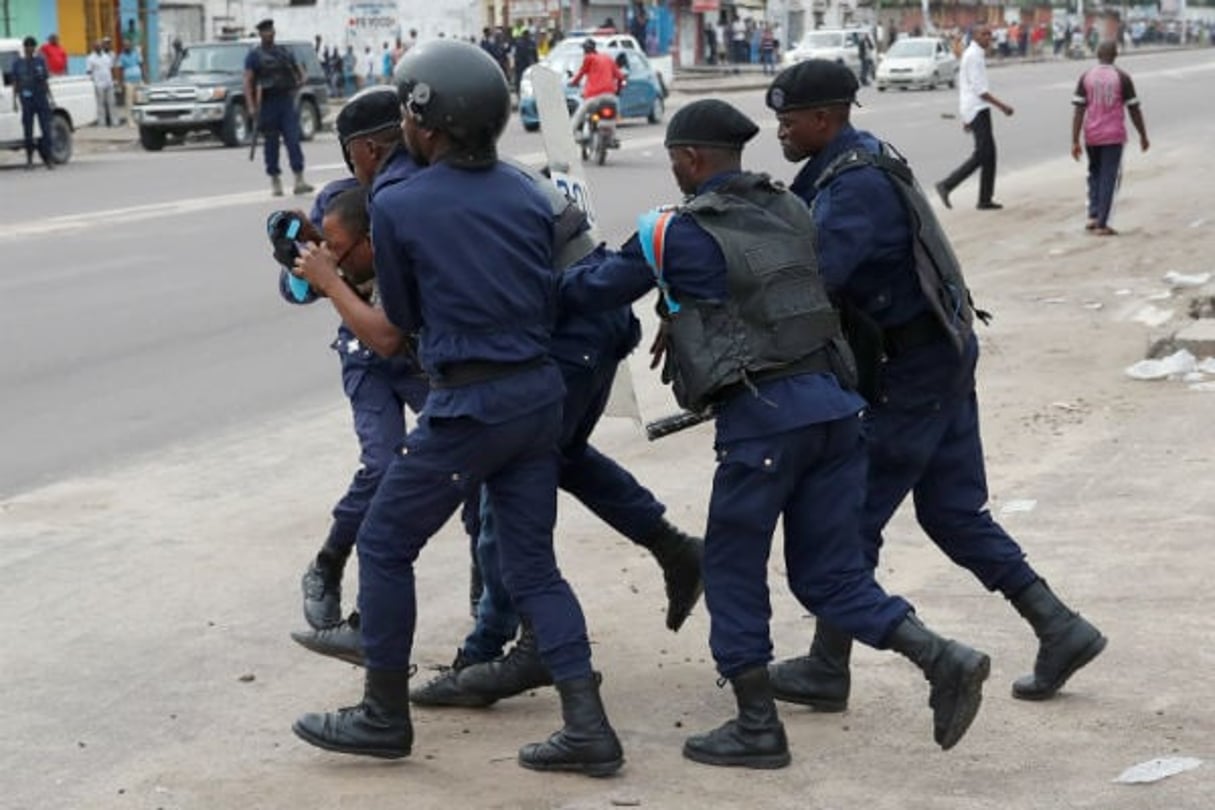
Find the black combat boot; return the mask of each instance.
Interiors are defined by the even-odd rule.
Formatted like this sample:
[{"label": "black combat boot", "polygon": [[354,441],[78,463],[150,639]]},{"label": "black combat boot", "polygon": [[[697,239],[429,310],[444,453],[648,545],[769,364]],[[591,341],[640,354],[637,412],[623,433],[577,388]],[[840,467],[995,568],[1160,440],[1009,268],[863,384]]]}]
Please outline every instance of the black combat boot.
[{"label": "black combat boot", "polygon": [[663,518],[658,529],[639,543],[654,555],[663,571],[668,604],[666,626],[673,631],[678,631],[690,613],[703,592],[702,563],[704,548],[703,540],[688,536]]},{"label": "black combat boot", "polygon": [[458,684],[458,676],[465,668],[478,664],[467,657],[462,649],[458,650],[451,666],[446,668],[424,686],[411,690],[410,695],[411,702],[419,706],[438,707],[450,706],[473,707],[482,707],[490,705],[493,701],[484,696],[461,689]]},{"label": "black combat boot", "polygon": [[591,677],[559,682],[555,685],[561,697],[564,728],[552,734],[546,742],[528,744],[519,749],[518,760],[520,765],[528,769],[546,771],[571,771],[597,777],[609,776],[619,770],[624,761],[621,745],[606,716],[599,692],[599,677]]},{"label": "black combat boot", "polygon": [[472,665],[461,670],[457,675],[456,684],[460,692],[471,698],[477,695],[484,703],[461,703],[453,705],[489,705],[499,700],[511,697],[532,689],[554,684],[552,678],[540,657],[536,638],[529,622],[523,621],[520,636],[514,645],[504,657],[494,661]]},{"label": "black combat boot", "polygon": [[361,638],[359,622],[359,615],[356,610],[345,620],[334,626],[318,630],[294,631],[290,634],[292,639],[305,648],[318,654],[338,659],[357,666],[364,666],[364,654]]},{"label": "black combat boot", "polygon": [[819,619],[808,655],[776,663],[768,667],[774,697],[779,700],[808,706],[819,712],[841,712],[845,710],[850,692],[850,655],[853,638]]},{"label": "black combat boot", "polygon": [[721,766],[737,766],[758,769],[775,769],[787,766],[791,760],[785,731],[777,713],[767,667],[758,667],[742,673],[730,679],[736,697],[738,716],[710,732],[690,737],[686,740],[683,750],[684,757],[700,763]]},{"label": "black combat boot", "polygon": [[294,734],[310,744],[334,752],[391,759],[403,758],[411,753],[413,732],[409,714],[408,670],[367,670],[364,697],[359,705],[324,714],[309,713],[300,717],[293,726]]},{"label": "black combat boot", "polygon": [[342,621],[341,610],[341,582],[347,557],[332,552],[327,547],[323,547],[304,573],[301,583],[304,617],[309,626],[319,630],[339,625]]},{"label": "black combat boot", "polygon": [[1044,700],[1053,696],[1076,671],[1091,661],[1104,650],[1108,641],[1095,626],[1071,610],[1054,595],[1044,580],[1039,579],[1010,600],[1018,612],[1031,624],[1040,643],[1033,674],[1017,679],[1012,688],[1013,697],[1024,700]]},{"label": "black combat boot", "polygon": [[990,660],[988,656],[956,641],[945,639],[925,627],[912,612],[895,629],[888,640],[890,648],[906,656],[922,670],[930,684],[929,706],[933,709],[934,739],[944,750],[949,750],[963,737],[977,714],[982,699],[982,684],[990,673]]}]

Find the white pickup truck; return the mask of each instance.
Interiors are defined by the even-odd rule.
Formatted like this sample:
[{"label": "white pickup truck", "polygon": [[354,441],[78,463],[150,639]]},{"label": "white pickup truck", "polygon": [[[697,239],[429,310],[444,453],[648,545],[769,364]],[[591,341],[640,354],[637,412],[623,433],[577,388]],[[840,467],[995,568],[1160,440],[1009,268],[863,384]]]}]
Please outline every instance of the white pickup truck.
[{"label": "white pickup truck", "polygon": [[[85,76],[51,77],[49,84],[52,98],[51,141],[52,160],[60,164],[66,163],[71,159],[73,133],[76,128],[96,123],[97,117],[96,99],[91,78]],[[12,63],[23,53],[21,39],[0,38],[0,72],[3,76],[3,83],[0,87],[0,149],[23,149],[24,139],[19,102],[15,110],[11,71]],[[37,138],[38,126],[35,122],[35,134]]]}]

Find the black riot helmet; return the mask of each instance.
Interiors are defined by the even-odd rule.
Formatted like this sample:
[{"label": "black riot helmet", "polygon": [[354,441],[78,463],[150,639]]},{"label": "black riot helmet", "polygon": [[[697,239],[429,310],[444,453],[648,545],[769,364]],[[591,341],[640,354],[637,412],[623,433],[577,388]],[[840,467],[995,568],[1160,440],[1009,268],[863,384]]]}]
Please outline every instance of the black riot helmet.
[{"label": "black riot helmet", "polygon": [[395,77],[398,95],[405,112],[421,127],[445,132],[451,139],[455,148],[451,158],[466,163],[487,163],[496,159],[495,145],[509,118],[511,106],[510,92],[501,68],[484,50],[472,44],[446,39],[440,39],[419,44],[408,51],[396,68]]}]

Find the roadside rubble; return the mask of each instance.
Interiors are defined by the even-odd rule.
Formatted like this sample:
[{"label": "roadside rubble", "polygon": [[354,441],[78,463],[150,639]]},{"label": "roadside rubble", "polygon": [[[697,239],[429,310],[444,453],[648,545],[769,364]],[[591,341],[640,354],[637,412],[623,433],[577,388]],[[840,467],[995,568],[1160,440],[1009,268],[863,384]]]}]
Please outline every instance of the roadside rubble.
[{"label": "roadside rubble", "polygon": [[[1188,273],[1169,271],[1161,277],[1169,289],[1147,295],[1144,305],[1134,312],[1130,319],[1154,329],[1162,328],[1172,322],[1179,308],[1185,312],[1185,321],[1153,344],[1146,358],[1126,367],[1123,372],[1129,378],[1141,381],[1179,381],[1196,391],[1215,391],[1215,295],[1198,295],[1185,302],[1174,297],[1177,293],[1197,291],[1210,283],[1213,276],[1212,272]],[[1129,294],[1129,291],[1118,290],[1118,294]],[[1174,306],[1165,306],[1163,302],[1172,302]]]}]

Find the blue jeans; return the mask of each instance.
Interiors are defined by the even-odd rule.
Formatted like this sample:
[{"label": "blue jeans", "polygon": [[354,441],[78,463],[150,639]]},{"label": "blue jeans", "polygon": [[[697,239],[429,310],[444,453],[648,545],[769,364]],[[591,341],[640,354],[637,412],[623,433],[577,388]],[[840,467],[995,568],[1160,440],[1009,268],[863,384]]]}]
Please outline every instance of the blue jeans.
[{"label": "blue jeans", "polygon": [[1086,146],[1088,161],[1087,185],[1088,193],[1088,219],[1095,221],[1097,227],[1107,227],[1112,210],[1114,196],[1117,187],[1123,150],[1123,144]]}]

